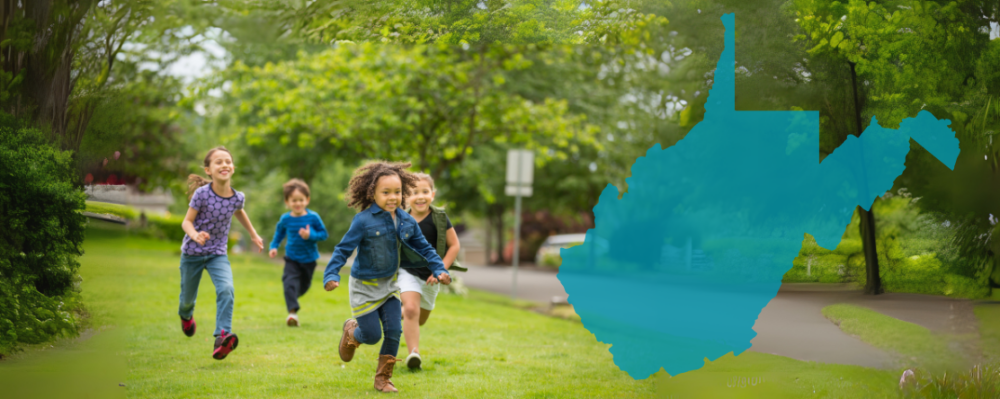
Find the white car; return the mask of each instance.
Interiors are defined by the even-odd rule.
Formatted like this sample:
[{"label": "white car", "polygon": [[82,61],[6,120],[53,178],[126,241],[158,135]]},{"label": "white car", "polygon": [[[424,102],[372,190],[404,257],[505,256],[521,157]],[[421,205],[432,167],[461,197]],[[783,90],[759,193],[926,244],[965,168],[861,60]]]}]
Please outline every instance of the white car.
[{"label": "white car", "polygon": [[[542,266],[544,258],[548,256],[560,257],[560,249],[567,248],[583,244],[586,238],[586,234],[565,234],[563,235],[554,235],[547,238],[540,247],[536,255],[535,261],[537,266]],[[607,250],[607,244],[605,240],[597,237],[597,247],[599,254]]]}]

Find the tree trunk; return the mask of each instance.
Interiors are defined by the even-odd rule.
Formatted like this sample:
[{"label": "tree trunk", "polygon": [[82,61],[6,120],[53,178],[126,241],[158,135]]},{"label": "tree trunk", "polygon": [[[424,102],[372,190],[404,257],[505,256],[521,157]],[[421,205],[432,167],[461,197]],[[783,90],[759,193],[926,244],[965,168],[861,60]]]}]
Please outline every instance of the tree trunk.
[{"label": "tree trunk", "polygon": [[[866,271],[867,278],[864,292],[868,295],[877,295],[884,292],[881,282],[876,245],[875,219],[873,214],[874,208],[874,203],[870,211],[866,211],[860,206],[856,207],[861,219],[859,226],[865,259]],[[860,99],[858,94],[857,77],[855,63],[849,62],[851,70],[852,85],[855,109],[856,132],[859,138],[862,133],[862,125]],[[863,159],[861,159],[862,179],[866,176],[866,170]],[[864,150],[862,146],[862,156]]]},{"label": "tree trunk", "polygon": [[857,208],[860,218],[859,228],[861,236],[865,258],[867,280],[864,291],[865,295],[878,295],[884,292],[881,282],[876,246],[875,231],[875,222],[873,212],[865,210],[859,206]]},{"label": "tree trunk", "polygon": [[[70,122],[69,99],[73,90],[72,68],[74,56],[74,46],[83,23],[84,16],[95,0],[69,0],[58,4],[53,0],[37,0],[24,2],[4,1],[1,6],[2,10],[3,38],[8,38],[15,33],[7,31],[13,27],[10,23],[15,16],[21,15],[35,22],[30,50],[17,53],[11,45],[3,55],[3,70],[16,76],[23,73],[23,81],[2,108],[18,117],[24,111],[41,126],[50,129],[64,149],[76,149],[80,137],[67,137]],[[89,118],[85,113],[79,120],[80,125],[73,130],[84,131]],[[78,135],[75,131],[69,134]]]}]

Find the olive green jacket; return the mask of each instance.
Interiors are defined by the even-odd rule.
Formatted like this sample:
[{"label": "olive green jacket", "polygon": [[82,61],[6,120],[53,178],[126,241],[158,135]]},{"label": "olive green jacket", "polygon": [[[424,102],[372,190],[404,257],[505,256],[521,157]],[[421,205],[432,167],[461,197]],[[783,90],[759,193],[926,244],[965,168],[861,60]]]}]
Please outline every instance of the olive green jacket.
[{"label": "olive green jacket", "polygon": [[[430,205],[432,220],[437,230],[437,243],[428,243],[436,249],[437,254],[443,259],[448,249],[447,242],[447,215],[444,209]],[[400,267],[405,268],[415,268],[427,266],[427,262],[418,254],[404,246],[402,249],[404,256],[402,257]],[[448,269],[448,271],[459,271],[466,272],[468,269],[461,266],[457,258]]]}]

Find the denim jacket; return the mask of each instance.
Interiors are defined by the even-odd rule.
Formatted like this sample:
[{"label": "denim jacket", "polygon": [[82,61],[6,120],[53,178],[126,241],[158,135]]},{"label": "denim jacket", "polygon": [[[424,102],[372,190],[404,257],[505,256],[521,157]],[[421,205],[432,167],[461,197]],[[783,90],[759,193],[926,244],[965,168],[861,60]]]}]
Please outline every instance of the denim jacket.
[{"label": "denim jacket", "polygon": [[324,274],[324,284],[333,281],[340,281],[339,272],[354,249],[358,249],[357,256],[351,268],[351,277],[365,280],[389,277],[396,273],[400,264],[401,251],[397,241],[423,258],[436,277],[447,272],[442,261],[434,249],[425,239],[415,220],[406,212],[398,208],[394,211],[399,222],[399,230],[396,229],[391,215],[374,204],[354,217],[347,233],[336,247]]}]

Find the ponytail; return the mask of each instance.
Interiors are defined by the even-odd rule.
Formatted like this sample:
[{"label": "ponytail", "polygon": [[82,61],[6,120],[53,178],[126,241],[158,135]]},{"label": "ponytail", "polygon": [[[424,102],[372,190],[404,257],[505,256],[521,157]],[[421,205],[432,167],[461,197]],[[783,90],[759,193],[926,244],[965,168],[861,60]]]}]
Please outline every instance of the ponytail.
[{"label": "ponytail", "polygon": [[201,187],[212,183],[211,180],[196,174],[191,174],[188,178],[188,201],[190,201],[195,191],[196,190]]}]

